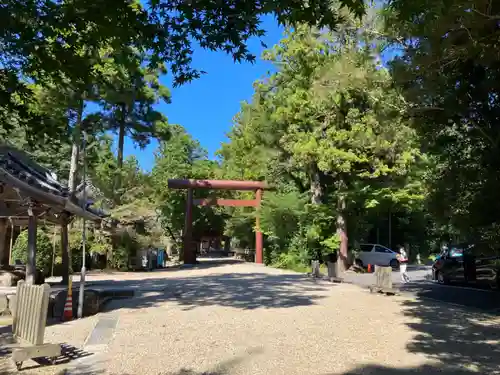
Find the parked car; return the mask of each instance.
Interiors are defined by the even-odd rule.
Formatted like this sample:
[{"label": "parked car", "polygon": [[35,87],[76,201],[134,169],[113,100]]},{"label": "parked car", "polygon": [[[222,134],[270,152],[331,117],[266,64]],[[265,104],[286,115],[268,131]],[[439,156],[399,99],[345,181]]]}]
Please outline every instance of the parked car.
[{"label": "parked car", "polygon": [[489,246],[473,244],[462,244],[451,246],[442,255],[440,258],[435,261],[432,267],[432,275],[434,280],[442,284],[457,283],[463,283],[471,285],[490,287],[496,289],[500,287],[500,251]]},{"label": "parked car", "polygon": [[356,260],[357,264],[362,267],[366,267],[369,263],[370,265],[389,266],[395,268],[399,267],[399,262],[397,258],[398,253],[384,246],[377,244],[360,244],[360,251]]}]

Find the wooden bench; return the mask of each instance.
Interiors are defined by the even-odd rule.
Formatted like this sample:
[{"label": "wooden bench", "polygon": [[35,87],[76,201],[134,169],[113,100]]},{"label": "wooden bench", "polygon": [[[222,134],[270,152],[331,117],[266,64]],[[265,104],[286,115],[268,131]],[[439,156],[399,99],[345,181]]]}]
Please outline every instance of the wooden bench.
[{"label": "wooden bench", "polygon": [[48,284],[38,285],[30,285],[22,280],[18,282],[16,296],[16,308],[13,317],[13,337],[20,346],[12,350],[12,359],[15,364],[17,369],[20,370],[23,362],[32,358],[48,357],[54,365],[56,360],[61,354],[61,346],[58,344],[43,343],[46,324],[49,301],[50,287]]}]

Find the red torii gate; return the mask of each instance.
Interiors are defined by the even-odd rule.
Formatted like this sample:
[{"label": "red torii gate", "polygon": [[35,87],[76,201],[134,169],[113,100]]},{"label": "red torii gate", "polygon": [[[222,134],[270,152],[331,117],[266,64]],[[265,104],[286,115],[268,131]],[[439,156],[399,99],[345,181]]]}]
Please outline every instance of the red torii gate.
[{"label": "red torii gate", "polygon": [[[267,183],[260,181],[213,180],[200,180],[168,179],[168,187],[172,189],[187,189],[185,220],[183,241],[184,259],[184,264],[194,264],[196,261],[196,253],[191,245],[192,239],[192,210],[193,204],[203,206],[215,205],[220,206],[247,207],[259,207],[262,199],[263,190],[268,188]],[[204,199],[193,199],[193,189],[235,190],[246,191],[255,191],[255,199],[249,200],[223,199],[208,198]],[[260,219],[258,214],[256,220],[255,245],[256,249],[256,263],[263,264],[263,237],[260,228]]]}]

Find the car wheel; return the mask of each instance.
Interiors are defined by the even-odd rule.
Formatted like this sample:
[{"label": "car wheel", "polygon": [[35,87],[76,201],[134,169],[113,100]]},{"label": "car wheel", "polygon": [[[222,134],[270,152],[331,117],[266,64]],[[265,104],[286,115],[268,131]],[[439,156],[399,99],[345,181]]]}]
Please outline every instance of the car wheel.
[{"label": "car wheel", "polygon": [[389,264],[391,268],[392,267],[394,269],[395,269],[399,268],[399,264],[398,260],[394,259],[392,259]]},{"label": "car wheel", "polygon": [[500,278],[498,274],[493,281],[489,284],[490,289],[495,290],[495,291],[500,289]]}]

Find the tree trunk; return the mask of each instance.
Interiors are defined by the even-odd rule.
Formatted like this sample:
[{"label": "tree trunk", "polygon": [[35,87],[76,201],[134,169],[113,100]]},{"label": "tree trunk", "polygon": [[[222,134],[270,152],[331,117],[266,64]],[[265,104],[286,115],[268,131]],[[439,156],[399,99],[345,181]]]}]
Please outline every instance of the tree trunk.
[{"label": "tree trunk", "polygon": [[320,174],[316,167],[313,167],[313,171],[311,174],[310,180],[311,202],[313,204],[321,204],[323,199],[323,190],[321,185]]},{"label": "tree trunk", "polygon": [[116,204],[119,204],[120,200],[120,192],[122,180],[122,174],[124,154],[125,125],[126,114],[126,107],[122,103],[121,110],[122,117],[119,124],[118,144],[117,157],[117,172],[115,177],[114,190],[114,199]]},{"label": "tree trunk", "polygon": [[348,266],[348,242],[347,229],[345,217],[346,202],[346,198],[344,193],[340,193],[338,200],[338,209],[336,225],[336,230],[338,235],[340,239],[340,246],[338,260],[337,262],[338,266],[338,275],[340,276],[342,272],[346,270]]},{"label": "tree trunk", "polygon": [[72,149],[71,159],[70,164],[70,168],[68,180],[68,187],[70,194],[74,194],[76,187],[76,176],[78,165],[79,149],[78,145],[75,140],[73,140]]},{"label": "tree trunk", "polygon": [[70,194],[74,194],[76,187],[76,180],[78,168],[79,151],[79,147],[81,135],[81,127],[83,115],[84,106],[83,105],[83,100],[81,100],[79,106],[77,115],[77,119],[73,133],[72,142],[72,151],[71,158],[69,175],[68,180],[68,187]]}]

